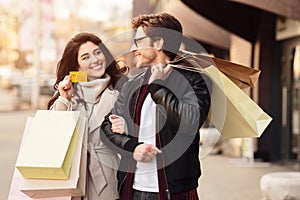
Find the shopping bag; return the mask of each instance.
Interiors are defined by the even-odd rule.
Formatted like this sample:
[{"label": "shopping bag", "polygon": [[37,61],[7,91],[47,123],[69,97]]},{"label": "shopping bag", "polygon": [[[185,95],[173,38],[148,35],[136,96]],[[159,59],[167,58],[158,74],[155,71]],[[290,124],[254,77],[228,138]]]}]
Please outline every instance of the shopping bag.
[{"label": "shopping bag", "polygon": [[[59,180],[29,179],[25,179],[15,167],[15,169],[9,193],[8,200],[24,200],[37,199],[41,198],[44,200],[72,200],[77,199],[73,197],[85,196],[86,177],[87,157],[87,151],[86,147],[87,143],[86,124],[86,118],[82,117],[80,121],[78,134],[79,141],[76,145],[76,149],[70,173],[70,178],[67,180]],[[28,116],[25,128],[21,145],[22,146],[29,131],[33,118],[29,117]]]},{"label": "shopping bag", "polygon": [[219,70],[224,73],[227,77],[242,89],[249,87],[255,87],[259,77],[261,70],[256,69],[248,67],[234,63],[217,58],[213,57],[212,58],[212,59]]},{"label": "shopping bag", "polygon": [[251,138],[260,137],[269,124],[273,119],[259,107],[250,97],[214,66],[210,66],[201,70],[202,72],[208,76],[212,81],[211,106],[210,108],[209,119],[213,124],[225,138]]},{"label": "shopping bag", "polygon": [[77,125],[79,120],[80,111],[60,111],[38,110],[35,116],[24,143],[20,149],[16,164],[16,167],[20,172],[24,178],[54,179],[68,180],[72,162],[78,137],[78,129]]},{"label": "shopping bag", "polygon": [[185,51],[181,51],[179,55],[180,55],[177,59],[177,61],[183,61],[185,66],[189,66],[191,70],[199,71],[203,68],[209,67],[209,66],[213,65],[215,66],[222,72],[233,82],[239,87],[243,89],[251,87],[255,87],[261,72],[260,70],[252,68],[235,63],[225,60],[218,58],[213,57],[205,54],[198,54],[191,52]]}]

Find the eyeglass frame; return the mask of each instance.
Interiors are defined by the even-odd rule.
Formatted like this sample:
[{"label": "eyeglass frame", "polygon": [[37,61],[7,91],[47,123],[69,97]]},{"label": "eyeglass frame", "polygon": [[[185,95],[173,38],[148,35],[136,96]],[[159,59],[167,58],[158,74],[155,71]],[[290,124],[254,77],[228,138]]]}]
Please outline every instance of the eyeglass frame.
[{"label": "eyeglass frame", "polygon": [[152,39],[152,37],[150,36],[142,36],[144,37],[137,38],[133,38],[133,42],[136,47],[138,47],[138,42],[144,40],[142,39],[148,38]]}]

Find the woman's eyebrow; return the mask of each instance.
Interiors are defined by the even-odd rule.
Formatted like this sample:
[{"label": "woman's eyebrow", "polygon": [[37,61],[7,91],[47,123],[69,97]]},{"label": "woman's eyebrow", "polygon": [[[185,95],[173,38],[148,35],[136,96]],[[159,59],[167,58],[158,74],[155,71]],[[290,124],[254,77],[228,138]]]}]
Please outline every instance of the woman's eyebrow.
[{"label": "woman's eyebrow", "polygon": [[103,51],[98,47],[94,49],[93,52],[98,51],[98,50]]},{"label": "woman's eyebrow", "polygon": [[84,57],[85,56],[89,54],[87,53],[85,53],[81,55],[80,58]]}]

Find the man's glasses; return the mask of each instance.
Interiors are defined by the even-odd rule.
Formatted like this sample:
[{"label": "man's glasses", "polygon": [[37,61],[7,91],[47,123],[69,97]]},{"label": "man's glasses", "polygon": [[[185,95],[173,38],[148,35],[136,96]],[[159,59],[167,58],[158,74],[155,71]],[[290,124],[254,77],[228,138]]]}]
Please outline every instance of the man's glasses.
[{"label": "man's glasses", "polygon": [[144,39],[149,37],[151,36],[145,36],[138,38],[134,38],[133,41],[136,47],[138,47],[138,44]]}]

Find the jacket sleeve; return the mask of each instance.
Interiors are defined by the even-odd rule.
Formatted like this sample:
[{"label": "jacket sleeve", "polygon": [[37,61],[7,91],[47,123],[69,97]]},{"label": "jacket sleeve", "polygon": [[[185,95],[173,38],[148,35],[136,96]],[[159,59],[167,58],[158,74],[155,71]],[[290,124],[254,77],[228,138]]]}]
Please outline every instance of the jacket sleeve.
[{"label": "jacket sleeve", "polygon": [[101,139],[106,146],[117,152],[121,154],[121,155],[128,154],[132,156],[132,153],[137,145],[139,144],[135,138],[127,133],[125,133],[121,134],[112,132],[111,127],[111,123],[109,119],[110,114],[115,114],[121,116],[123,116],[127,124],[128,124],[128,117],[126,114],[127,109],[124,103],[124,101],[125,95],[127,99],[127,90],[123,89],[127,87],[123,87],[123,88],[112,110],[109,114],[107,114],[101,126],[100,133]]},{"label": "jacket sleeve", "polygon": [[50,110],[52,110],[65,111],[70,110],[71,106],[71,101],[61,96],[59,96],[55,101],[51,107],[50,106]]},{"label": "jacket sleeve", "polygon": [[[186,80],[186,83],[172,83],[177,85],[176,89],[170,89],[163,80],[156,80],[151,83],[148,87],[148,91],[149,91],[155,103],[160,105],[164,110],[166,114],[168,122],[176,127],[176,126],[180,125],[185,134],[193,134],[194,131],[200,128],[207,118],[209,112],[210,106],[210,88],[211,82],[208,77],[202,74],[198,73],[185,73],[184,78],[177,81]],[[178,97],[175,91],[183,93],[183,97]]]}]

